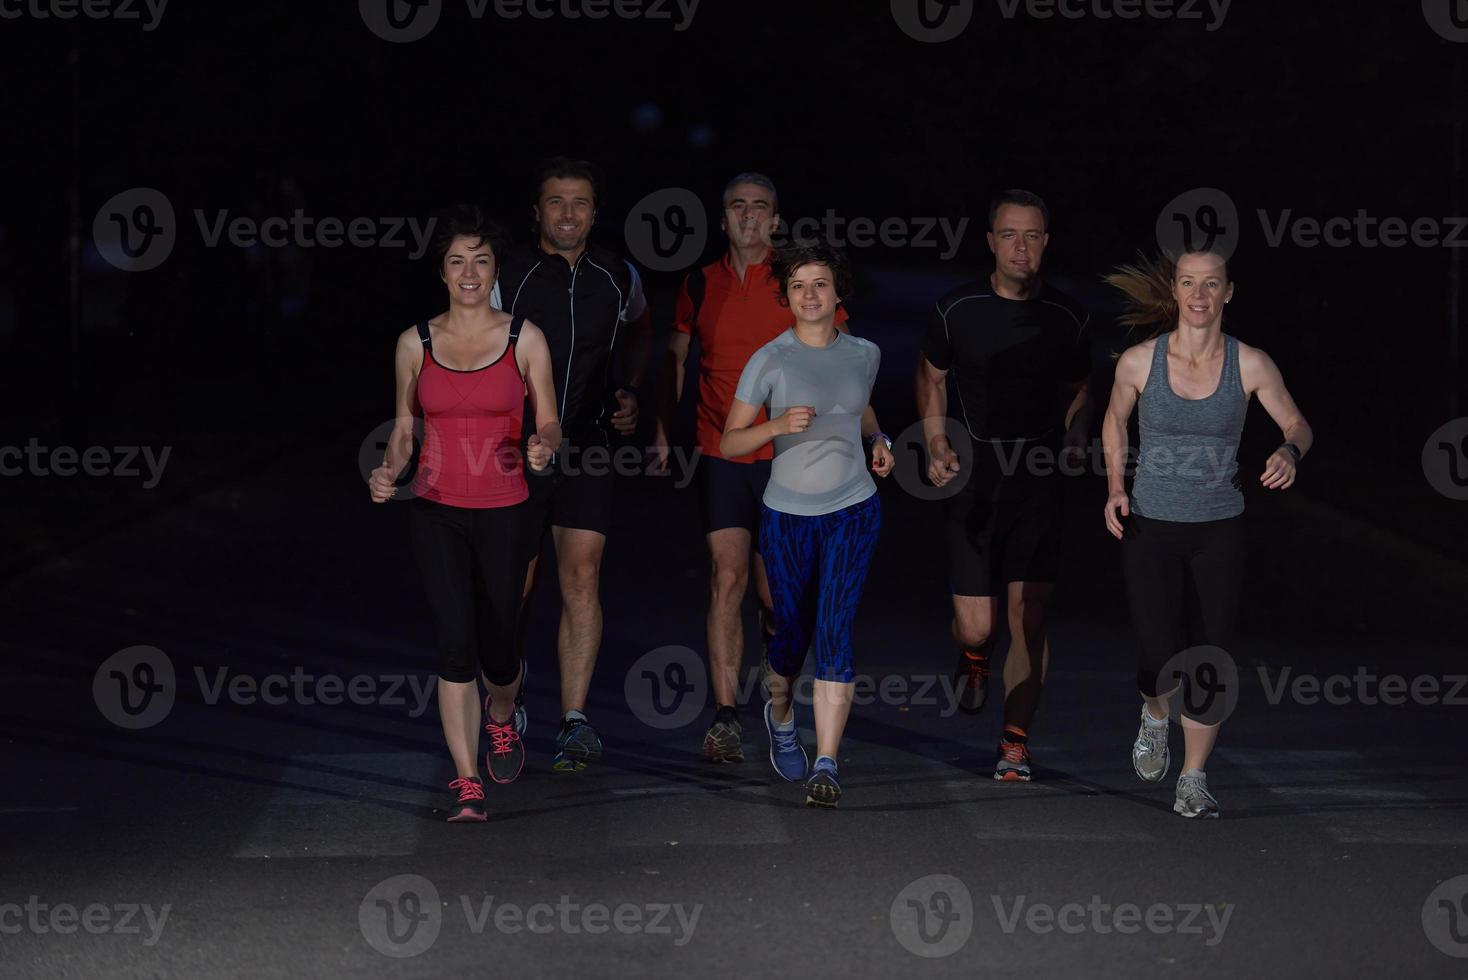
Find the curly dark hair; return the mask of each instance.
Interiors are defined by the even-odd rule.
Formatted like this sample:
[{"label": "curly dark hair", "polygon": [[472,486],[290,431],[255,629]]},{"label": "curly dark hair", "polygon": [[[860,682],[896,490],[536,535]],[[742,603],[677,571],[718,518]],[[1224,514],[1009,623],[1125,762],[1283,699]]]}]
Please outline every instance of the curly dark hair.
[{"label": "curly dark hair", "polygon": [[822,239],[800,240],[774,251],[771,258],[771,280],[778,284],[779,298],[782,305],[788,305],[787,293],[790,279],[800,267],[811,264],[824,264],[829,268],[836,293],[842,303],[850,298],[853,286],[850,262],[842,250]]},{"label": "curly dark hair", "polygon": [[446,209],[436,217],[433,229],[432,253],[437,267],[441,268],[454,239],[459,236],[475,238],[476,246],[489,245],[494,256],[496,269],[500,267],[510,246],[510,237],[504,227],[486,216],[477,206],[460,204]]}]

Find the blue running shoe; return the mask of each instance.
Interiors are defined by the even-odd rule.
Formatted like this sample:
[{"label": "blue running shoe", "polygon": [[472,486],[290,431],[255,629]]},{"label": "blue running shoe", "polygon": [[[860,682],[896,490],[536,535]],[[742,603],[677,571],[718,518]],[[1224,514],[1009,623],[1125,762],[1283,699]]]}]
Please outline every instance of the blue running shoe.
[{"label": "blue running shoe", "polygon": [[827,808],[836,808],[841,796],[841,787],[836,762],[828,756],[820,756],[816,761],[806,785],[806,805]]},{"label": "blue running shoe", "polygon": [[798,730],[793,724],[793,713],[791,727],[786,731],[778,730],[771,718],[771,702],[766,701],[764,709],[764,718],[771,744],[770,759],[775,771],[783,778],[789,781],[799,781],[806,776],[808,761],[807,755],[800,742]]},{"label": "blue running shoe", "polygon": [[590,764],[600,760],[602,753],[602,744],[594,728],[586,721],[580,718],[572,718],[564,721],[556,740],[557,752],[553,761],[553,770],[559,772],[580,772]]}]

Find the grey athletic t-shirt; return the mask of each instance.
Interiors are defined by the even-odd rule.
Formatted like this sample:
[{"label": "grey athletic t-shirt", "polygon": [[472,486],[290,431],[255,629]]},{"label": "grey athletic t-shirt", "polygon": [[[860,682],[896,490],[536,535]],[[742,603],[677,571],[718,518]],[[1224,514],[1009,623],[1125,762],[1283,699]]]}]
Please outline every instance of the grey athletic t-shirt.
[{"label": "grey athletic t-shirt", "polygon": [[877,491],[868,469],[860,431],[860,419],[868,404],[880,361],[880,349],[871,342],[838,331],[836,340],[826,347],[810,347],[798,339],[791,328],[755,352],[741,374],[734,398],[749,405],[765,405],[772,420],[793,406],[811,406],[816,411],[808,430],[774,438],[775,456],[763,500],[772,510],[807,516],[828,514],[863,501]]}]

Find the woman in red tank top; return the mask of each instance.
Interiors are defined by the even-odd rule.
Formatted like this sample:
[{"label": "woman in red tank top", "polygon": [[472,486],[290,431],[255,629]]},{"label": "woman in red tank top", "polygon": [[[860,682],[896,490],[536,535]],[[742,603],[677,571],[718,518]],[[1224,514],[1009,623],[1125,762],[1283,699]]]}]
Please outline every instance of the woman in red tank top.
[{"label": "woman in red tank top", "polygon": [[[528,491],[522,464],[521,434],[527,397],[536,428],[523,447],[523,459],[536,471],[545,469],[560,440],[549,348],[536,325],[493,308],[489,299],[508,240],[501,229],[472,208],[457,208],[440,217],[434,250],[449,299],[449,310],[402,332],[396,347],[396,422],[383,465],[373,472],[369,485],[374,503],[392,500],[412,459],[414,422],[423,419],[423,442],[411,484],[411,538],[434,617],[441,650],[437,694],[443,731],[457,771],[450,788],[458,793],[449,809],[450,822],[484,822],[484,790],[477,763],[480,722],[492,742],[484,760],[492,781],[513,782],[524,765],[516,705],[524,673],[514,645],[514,629],[530,555],[523,520]],[[481,713],[479,679],[487,689]]]}]

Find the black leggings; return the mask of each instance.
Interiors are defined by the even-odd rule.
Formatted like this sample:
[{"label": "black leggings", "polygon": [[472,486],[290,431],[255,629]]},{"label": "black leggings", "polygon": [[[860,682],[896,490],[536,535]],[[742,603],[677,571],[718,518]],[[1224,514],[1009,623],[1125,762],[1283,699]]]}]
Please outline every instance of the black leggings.
[{"label": "black leggings", "polygon": [[1140,660],[1137,676],[1138,689],[1146,696],[1157,697],[1159,673],[1171,658],[1189,647],[1208,645],[1226,648],[1235,623],[1244,578],[1246,549],[1243,516],[1198,523],[1152,520],[1133,513],[1127,518],[1123,542],[1123,571],[1134,626],[1140,640]]},{"label": "black leggings", "polygon": [[481,509],[461,508],[419,499],[412,502],[410,525],[413,548],[433,613],[441,650],[439,677],[449,682],[472,682],[480,670],[492,685],[507,686],[517,678],[521,666],[513,638],[528,561],[522,538],[526,504]]}]

